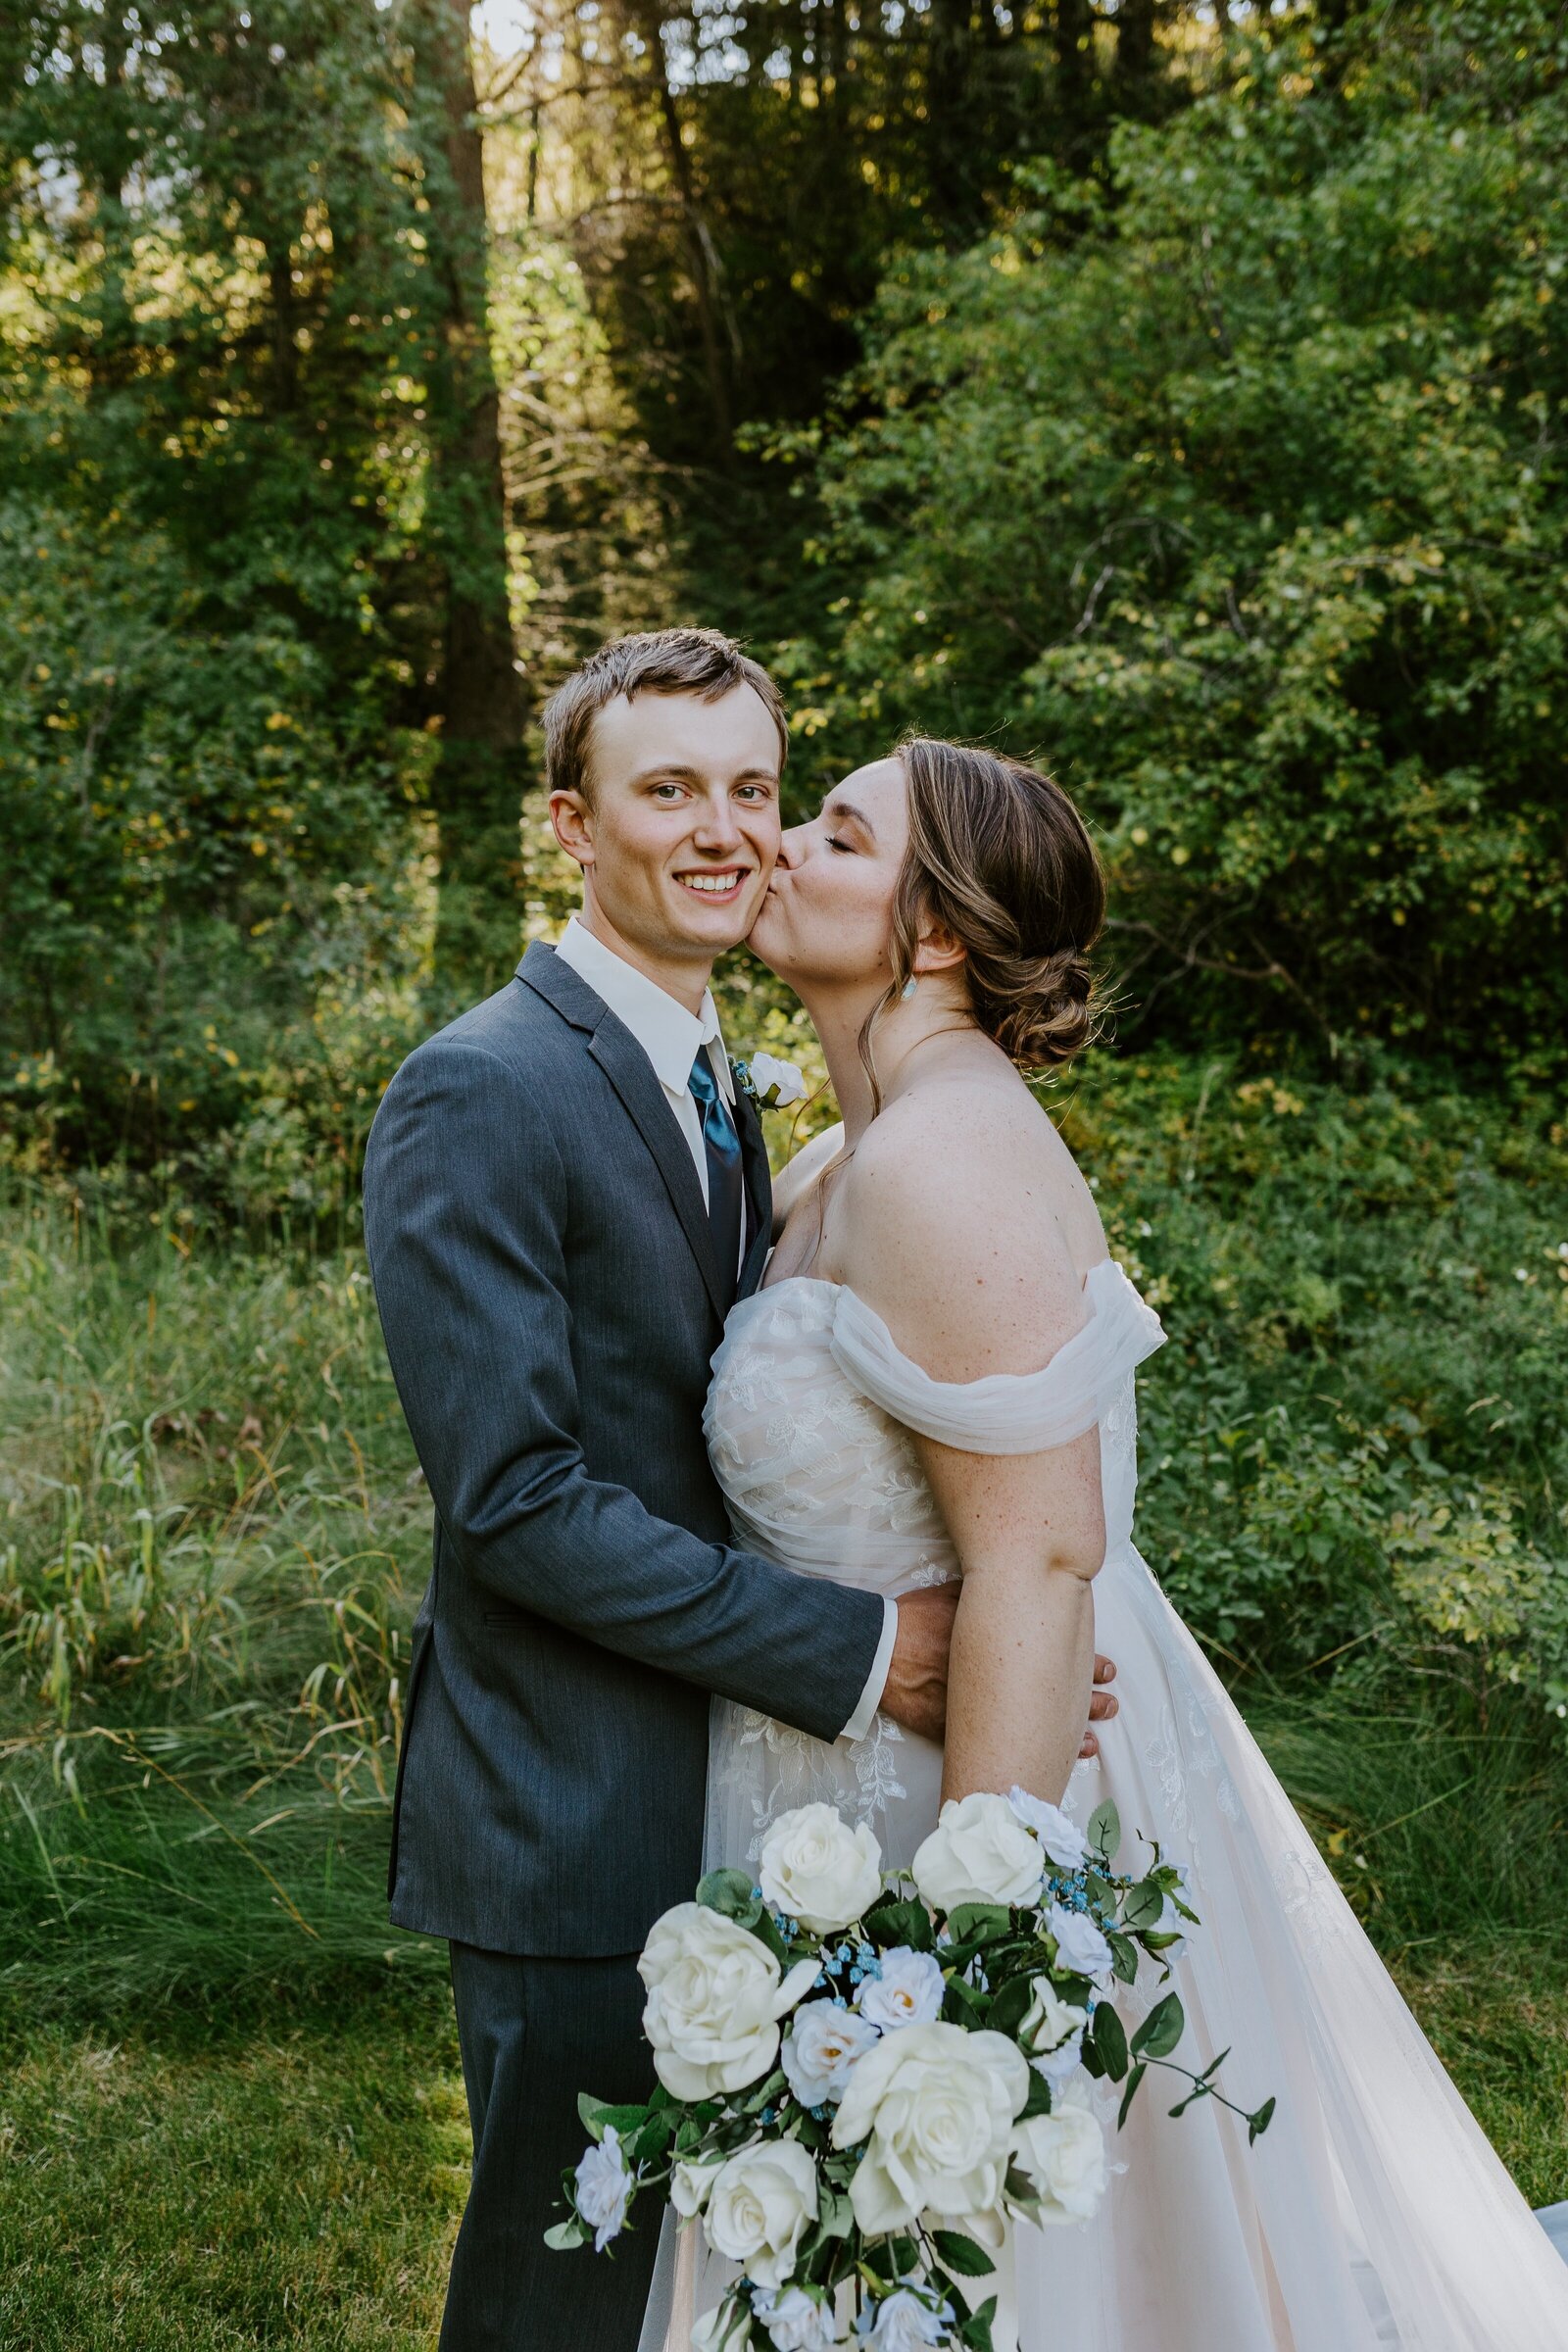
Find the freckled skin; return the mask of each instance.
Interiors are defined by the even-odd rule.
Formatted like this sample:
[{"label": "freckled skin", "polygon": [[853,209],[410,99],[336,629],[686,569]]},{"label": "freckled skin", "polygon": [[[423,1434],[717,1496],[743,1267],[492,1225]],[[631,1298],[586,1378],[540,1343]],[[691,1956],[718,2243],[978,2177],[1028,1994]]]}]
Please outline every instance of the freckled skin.
[{"label": "freckled skin", "polygon": [[[894,1003],[880,1018],[873,1045],[883,1102],[878,1113],[858,1053],[858,1030],[891,977],[891,902],[906,840],[902,768],[889,760],[848,777],[812,823],[787,833],[752,945],[800,994],[821,1036],[846,1126],[813,1144],[779,1188],[781,1227],[772,1275],[808,1272],[848,1285],[882,1316],[901,1349],[944,1383],[1040,1369],[1086,1320],[1083,1280],[1108,1252],[1094,1199],[1054,1126],[1004,1054],[969,1019],[959,943],[936,929],[921,939],[915,997]],[[1105,1553],[1098,1431],[1034,1456],[976,1456],[920,1438],[918,1450],[964,1569],[950,1664],[944,1796],[1021,1784],[1042,1796],[1059,1797],[1079,1747],[1093,1670],[1093,1579]]]}]

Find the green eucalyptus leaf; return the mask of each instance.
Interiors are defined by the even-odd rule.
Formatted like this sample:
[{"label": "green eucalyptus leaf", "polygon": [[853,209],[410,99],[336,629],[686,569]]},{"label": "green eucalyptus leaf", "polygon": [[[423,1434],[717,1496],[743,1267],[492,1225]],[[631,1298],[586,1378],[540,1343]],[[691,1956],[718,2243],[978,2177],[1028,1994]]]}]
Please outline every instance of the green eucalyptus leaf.
[{"label": "green eucalyptus leaf", "polygon": [[987,1902],[972,1902],[958,1905],[949,1917],[948,1927],[955,1943],[981,1942],[1008,1934],[1011,1927],[1011,1913],[1004,1907]]},{"label": "green eucalyptus leaf", "polygon": [[1185,2029],[1185,2014],[1179,1996],[1173,1991],[1164,1996],[1134,2033],[1131,2046],[1133,2055],[1152,2059],[1164,2057],[1175,2048]]},{"label": "green eucalyptus leaf", "polygon": [[1147,2073],[1147,2065],[1141,2060],[1133,2066],[1127,2081],[1118,2111],[1117,2126],[1118,2132],[1125,2123],[1136,2093]]},{"label": "green eucalyptus leaf", "polygon": [[752,1890],[753,1882],[746,1874],[734,1869],[718,1869],[706,1874],[698,1884],[696,1898],[699,1903],[749,1926],[763,1907]]},{"label": "green eucalyptus leaf", "polygon": [[1119,1925],[1129,1933],[1151,1928],[1164,1914],[1165,1892],[1151,1880],[1146,1879],[1131,1889],[1122,1907]]},{"label": "green eucalyptus leaf", "polygon": [[939,2258],[948,2269],[959,2277],[978,2278],[992,2273],[997,2265],[995,2256],[966,2233],[951,2230],[937,2229],[931,2231],[931,2241]]},{"label": "green eucalyptus leaf", "polygon": [[905,1944],[921,1953],[935,1949],[935,1936],[930,1917],[923,1903],[916,1900],[885,1897],[868,1910],[861,1923],[872,1942],[882,1950]]},{"label": "green eucalyptus leaf", "polygon": [[1113,1860],[1120,1844],[1121,1827],[1118,1809],[1111,1800],[1107,1799],[1094,1809],[1089,1822],[1087,1833],[1088,1841],[1107,1864]]},{"label": "green eucalyptus leaf", "polygon": [[1119,2082],[1128,2070],[1128,2042],[1122,2022],[1112,2003],[1102,1999],[1097,2006],[1090,2030],[1096,2051],[1107,2076],[1114,2082]]}]

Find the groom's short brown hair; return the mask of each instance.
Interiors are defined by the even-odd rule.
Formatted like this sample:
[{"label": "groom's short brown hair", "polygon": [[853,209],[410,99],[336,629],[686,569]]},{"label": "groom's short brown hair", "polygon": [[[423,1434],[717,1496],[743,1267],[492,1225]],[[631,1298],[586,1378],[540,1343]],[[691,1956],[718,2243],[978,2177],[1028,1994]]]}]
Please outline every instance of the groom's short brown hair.
[{"label": "groom's short brown hair", "polygon": [[787,721],[781,692],[767,671],[730,639],[716,630],[688,627],[626,635],[607,642],[564,681],[548,702],[544,711],[546,791],[572,791],[592,803],[591,739],[595,714],[621,694],[632,700],[638,693],[690,694],[713,702],[739,686],[750,686],[764,704],[778,731],[781,768],[787,756]]}]

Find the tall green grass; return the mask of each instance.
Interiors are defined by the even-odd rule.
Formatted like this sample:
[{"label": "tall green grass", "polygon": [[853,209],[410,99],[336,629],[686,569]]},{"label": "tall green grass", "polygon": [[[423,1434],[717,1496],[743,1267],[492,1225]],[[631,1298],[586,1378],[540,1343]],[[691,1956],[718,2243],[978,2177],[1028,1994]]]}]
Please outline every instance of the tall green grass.
[{"label": "tall green grass", "polygon": [[[1568,1702],[1568,1149],[1539,1104],[1482,1105],[1385,1072],[1333,1088],[1236,1065],[1107,1061],[1051,1099],[1097,1189],[1113,1245],[1161,1310],[1171,1340],[1144,1379],[1140,1543],[1242,1702],[1380,1945],[1416,1974],[1485,1946],[1503,1975],[1568,1956],[1568,1753],[1562,1710]],[[267,2004],[442,1966],[440,1952],[388,1929],[382,1880],[409,1626],[426,1573],[428,1509],[382,1350],[362,1252],[350,1238],[315,1251],[203,1232],[175,1203],[98,1207],[88,1185],[14,1184],[0,1219],[0,2013],[70,2016]]]},{"label": "tall green grass", "polygon": [[387,1930],[380,1891],[410,1619],[427,1552],[427,1508],[390,1381],[361,1254],[348,1249],[316,1258],[188,1238],[157,1211],[141,1233],[106,1230],[70,1191],[29,1189],[11,1202],[0,1247],[0,1999],[71,2012],[85,2003],[218,1997],[269,1984],[300,1988],[348,1968],[420,1965],[420,1948]]}]

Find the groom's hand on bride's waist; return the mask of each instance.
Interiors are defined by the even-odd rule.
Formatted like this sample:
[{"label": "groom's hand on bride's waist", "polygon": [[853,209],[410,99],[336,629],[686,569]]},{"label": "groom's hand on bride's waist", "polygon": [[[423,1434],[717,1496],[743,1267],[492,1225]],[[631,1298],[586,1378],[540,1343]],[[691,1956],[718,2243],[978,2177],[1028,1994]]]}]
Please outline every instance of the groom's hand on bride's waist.
[{"label": "groom's hand on bride's waist", "polygon": [[[881,1701],[882,1708],[905,1728],[926,1738],[941,1739],[945,1730],[949,1653],[960,1586],[957,1582],[915,1590],[899,1596],[896,1642]],[[1116,1672],[1113,1660],[1097,1654],[1088,1727],[1079,1752],[1087,1757],[1099,1752],[1093,1723],[1109,1720],[1117,1711],[1118,1700],[1107,1688]]]}]

